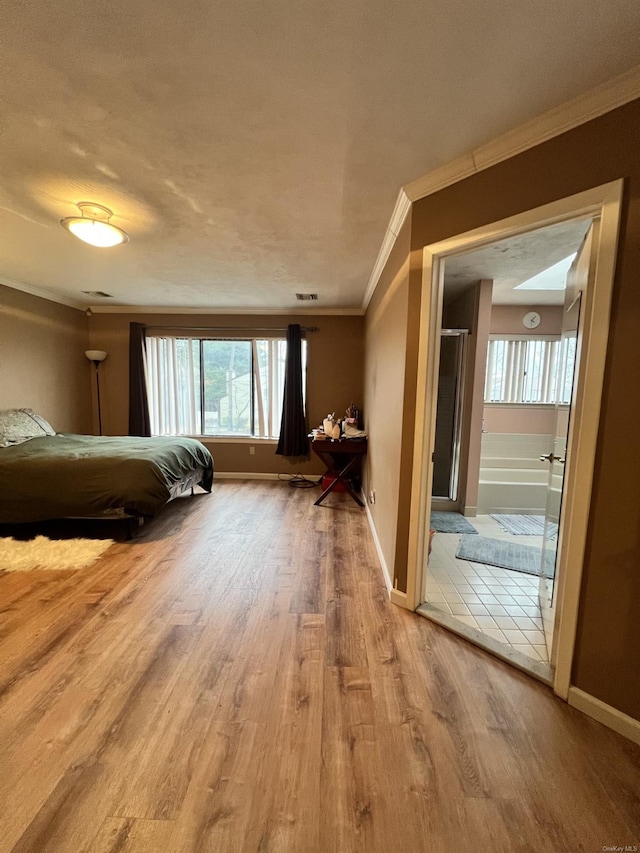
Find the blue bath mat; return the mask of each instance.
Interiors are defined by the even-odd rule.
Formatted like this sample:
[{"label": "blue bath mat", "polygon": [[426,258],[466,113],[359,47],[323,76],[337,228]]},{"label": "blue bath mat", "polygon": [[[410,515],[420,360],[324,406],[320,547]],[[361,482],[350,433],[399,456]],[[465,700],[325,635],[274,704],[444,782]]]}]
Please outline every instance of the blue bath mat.
[{"label": "blue bath mat", "polygon": [[438,532],[449,533],[478,534],[478,532],[467,520],[464,516],[459,513],[453,512],[445,512],[433,511],[431,515],[430,527]]},{"label": "blue bath mat", "polygon": [[[472,562],[499,567],[538,576],[540,575],[542,554],[541,549],[535,546],[515,544],[506,540],[501,540],[480,536],[473,536],[462,535],[455,557]],[[544,571],[545,577],[553,577],[554,572],[555,554],[546,550],[545,555],[545,566]]]},{"label": "blue bath mat", "polygon": [[[536,535],[540,536],[544,535],[544,527],[545,517],[541,515],[515,514],[491,514],[490,517],[497,522],[500,527],[507,532],[514,535]],[[553,524],[550,528],[550,534],[549,538],[557,538],[558,524]]]}]

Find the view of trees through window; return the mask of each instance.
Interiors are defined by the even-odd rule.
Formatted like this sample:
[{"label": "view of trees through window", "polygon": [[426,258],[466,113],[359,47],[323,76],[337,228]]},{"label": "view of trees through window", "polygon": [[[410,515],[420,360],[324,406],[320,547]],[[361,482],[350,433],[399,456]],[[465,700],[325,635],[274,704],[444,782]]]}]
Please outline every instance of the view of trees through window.
[{"label": "view of trees through window", "polygon": [[213,435],[218,434],[252,434],[252,349],[250,340],[202,340],[202,349],[204,384],[204,433]]},{"label": "view of trees through window", "polygon": [[[282,339],[216,339],[147,337],[146,370],[152,430],[154,434],[223,435],[278,437],[283,397],[286,354],[286,341]],[[306,342],[303,340],[303,366],[306,359]]]}]

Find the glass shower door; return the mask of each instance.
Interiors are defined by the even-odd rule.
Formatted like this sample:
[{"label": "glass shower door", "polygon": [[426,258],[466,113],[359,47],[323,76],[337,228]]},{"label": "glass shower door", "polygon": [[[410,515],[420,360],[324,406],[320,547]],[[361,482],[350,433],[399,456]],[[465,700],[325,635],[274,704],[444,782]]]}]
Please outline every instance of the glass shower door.
[{"label": "glass shower door", "polygon": [[455,505],[458,499],[463,390],[464,386],[464,359],[468,330],[442,329],[440,340],[440,357],[433,470],[432,500],[436,509],[457,509]]}]

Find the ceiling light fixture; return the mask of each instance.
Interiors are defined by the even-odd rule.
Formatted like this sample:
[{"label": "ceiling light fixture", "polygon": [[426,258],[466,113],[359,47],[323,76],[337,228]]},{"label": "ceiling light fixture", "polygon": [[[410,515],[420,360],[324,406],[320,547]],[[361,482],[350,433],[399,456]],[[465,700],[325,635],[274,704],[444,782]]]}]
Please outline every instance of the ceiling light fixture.
[{"label": "ceiling light fixture", "polygon": [[68,217],[61,220],[61,225],[81,240],[95,247],[111,247],[128,242],[129,236],[126,232],[109,222],[109,218],[113,215],[111,210],[101,205],[88,202],[81,202],[77,204],[82,215],[78,217]]}]

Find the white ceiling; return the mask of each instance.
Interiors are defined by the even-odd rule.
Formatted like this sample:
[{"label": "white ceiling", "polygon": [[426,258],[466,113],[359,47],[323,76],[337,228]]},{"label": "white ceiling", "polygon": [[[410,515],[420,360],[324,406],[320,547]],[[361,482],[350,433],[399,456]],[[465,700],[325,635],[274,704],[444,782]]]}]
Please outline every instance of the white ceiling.
[{"label": "white ceiling", "polygon": [[471,251],[446,258],[444,277],[445,301],[451,301],[467,288],[481,279],[493,280],[492,304],[521,305],[562,305],[564,301],[564,290],[517,290],[518,285],[537,275],[577,251],[581,244],[592,220],[588,218],[554,224],[496,242]]},{"label": "white ceiling", "polygon": [[[0,280],[21,282],[84,305],[99,301],[82,295],[83,289],[111,292],[110,304],[255,309],[295,307],[295,292],[318,292],[317,309],[359,307],[400,186],[632,67],[639,60],[640,4],[635,0],[572,0],[520,3],[507,0],[390,3],[386,0],[323,2],[187,0],[111,0],[107,3],[27,1],[3,5],[0,33]],[[102,251],[83,245],[60,227],[59,219],[74,214],[77,201],[93,201],[114,209],[114,222],[131,235],[128,245]]]}]

